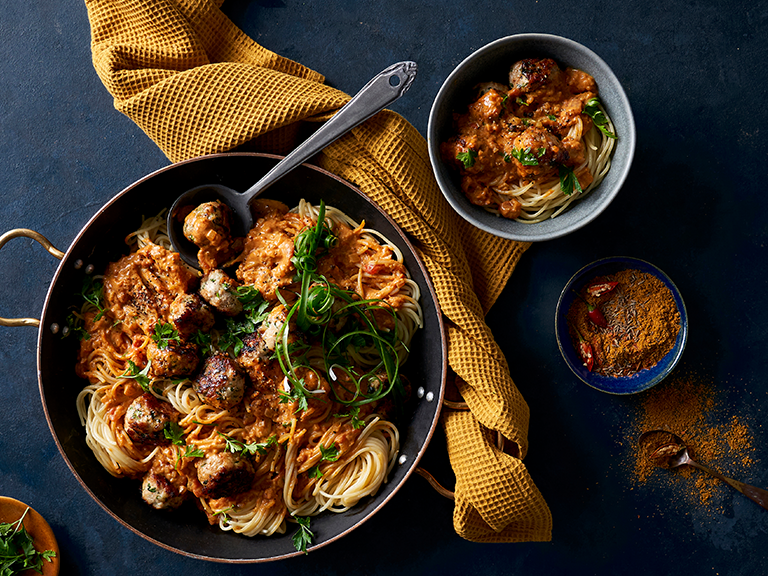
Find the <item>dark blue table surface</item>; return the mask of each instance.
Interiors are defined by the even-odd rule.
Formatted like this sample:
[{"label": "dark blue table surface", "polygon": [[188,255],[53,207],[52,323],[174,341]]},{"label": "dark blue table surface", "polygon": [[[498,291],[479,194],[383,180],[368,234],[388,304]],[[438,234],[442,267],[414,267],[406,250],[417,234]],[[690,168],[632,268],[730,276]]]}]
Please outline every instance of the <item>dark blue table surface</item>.
[{"label": "dark blue table surface", "polygon": [[[530,450],[525,462],[554,514],[553,540],[549,543],[482,545],[461,540],[452,529],[452,504],[436,495],[421,478],[413,476],[382,511],[348,536],[305,557],[255,566],[215,564],[183,557],[149,543],[113,520],[80,486],[63,461],[46,424],[36,380],[36,329],[0,327],[0,494],[28,502],[48,519],[61,546],[62,574],[392,574],[715,574],[748,575],[768,573],[768,512],[730,489],[716,494],[716,508],[689,507],[674,485],[636,486],[628,473],[626,428],[640,409],[640,399],[605,395],[580,384],[562,361],[554,337],[554,308],[563,284],[582,266],[602,256],[627,255],[651,261],[673,278],[686,300],[691,332],[679,372],[691,371],[710,380],[728,400],[722,418],[737,415],[749,422],[754,440],[747,482],[768,488],[768,455],[762,423],[768,410],[766,371],[768,196],[764,187],[768,168],[766,88],[768,5],[765,1],[627,2],[540,0],[535,2],[455,1],[227,0],[223,8],[257,43],[324,73],[328,83],[352,94],[374,73],[399,60],[417,60],[420,74],[408,95],[392,107],[425,133],[431,102],[445,77],[460,60],[489,41],[514,33],[545,32],[573,38],[597,52],[616,72],[633,106],[638,134],[636,159],[626,185],[610,208],[588,227],[565,238],[533,246],[526,254],[488,320],[509,361],[513,378],[531,407]],[[86,7],[78,0],[50,0],[30,3],[4,3],[0,31],[0,232],[19,227],[37,229],[63,250],[104,201],[140,177],[169,163],[160,151],[129,119],[118,113],[91,65]],[[28,239],[9,242],[0,255],[0,317],[39,316],[57,262]],[[438,468],[445,463],[444,444],[439,431],[426,456]]]}]

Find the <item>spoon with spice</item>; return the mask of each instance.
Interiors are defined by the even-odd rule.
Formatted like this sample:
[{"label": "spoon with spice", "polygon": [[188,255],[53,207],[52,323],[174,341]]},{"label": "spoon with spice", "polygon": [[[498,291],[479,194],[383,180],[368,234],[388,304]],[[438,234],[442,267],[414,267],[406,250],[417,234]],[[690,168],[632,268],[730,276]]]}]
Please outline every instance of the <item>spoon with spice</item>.
[{"label": "spoon with spice", "polygon": [[653,430],[642,434],[639,438],[639,442],[642,452],[651,463],[658,467],[666,469],[676,468],[680,466],[687,465],[700,469],[728,484],[764,508],[768,510],[768,490],[755,487],[725,476],[714,470],[700,464],[692,459],[684,442],[680,437],[671,432],[663,430]]}]

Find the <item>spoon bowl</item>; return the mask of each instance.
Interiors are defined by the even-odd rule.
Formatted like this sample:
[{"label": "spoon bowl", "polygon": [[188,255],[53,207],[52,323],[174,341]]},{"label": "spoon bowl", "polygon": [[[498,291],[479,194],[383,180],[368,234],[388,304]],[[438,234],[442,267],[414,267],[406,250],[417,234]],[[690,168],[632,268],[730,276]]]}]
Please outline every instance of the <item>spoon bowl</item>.
[{"label": "spoon bowl", "polygon": [[404,61],[388,67],[373,78],[327,122],[317,130],[299,146],[276,165],[263,177],[245,192],[239,192],[221,184],[206,184],[187,190],[173,203],[167,217],[167,225],[169,237],[174,248],[189,266],[200,268],[197,257],[198,247],[185,237],[183,231],[184,218],[195,207],[203,203],[218,200],[227,205],[232,213],[231,233],[235,236],[245,236],[253,225],[253,216],[250,207],[252,201],[280,178],[309,159],[346,133],[395,101],[409,89],[416,75],[417,67],[416,62]]},{"label": "spoon bowl", "polygon": [[676,468],[680,466],[687,465],[697,468],[728,484],[764,508],[768,509],[768,491],[754,486],[749,485],[725,476],[714,470],[698,463],[690,457],[687,447],[683,439],[671,432],[664,430],[654,430],[643,433],[638,441],[643,452],[648,460],[657,467],[668,469]]}]

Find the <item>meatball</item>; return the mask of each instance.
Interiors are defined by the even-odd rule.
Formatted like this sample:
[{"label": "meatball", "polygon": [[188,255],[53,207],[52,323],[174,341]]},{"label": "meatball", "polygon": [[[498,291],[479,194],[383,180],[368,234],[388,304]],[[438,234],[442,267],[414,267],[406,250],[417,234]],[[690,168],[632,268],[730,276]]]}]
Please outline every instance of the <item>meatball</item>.
[{"label": "meatball", "polygon": [[197,463],[197,476],[202,488],[202,496],[214,499],[238,494],[247,490],[251,487],[255,474],[254,467],[247,458],[228,452],[218,452]]},{"label": "meatball", "polygon": [[229,277],[226,273],[219,269],[215,269],[204,275],[201,281],[199,292],[203,299],[219,311],[229,316],[235,316],[244,310],[242,304],[236,296],[235,289],[238,285],[236,281]]},{"label": "meatball", "polygon": [[183,233],[186,238],[199,247],[198,260],[203,270],[210,270],[232,258],[234,248],[231,233],[231,224],[232,220],[230,207],[219,201],[201,203],[185,217],[183,228]]},{"label": "meatball", "polygon": [[272,352],[267,346],[263,337],[257,332],[246,336],[242,339],[243,345],[237,357],[237,362],[246,372],[254,386],[258,389],[268,385],[272,382],[282,379],[283,375],[282,371],[277,360],[273,358]]},{"label": "meatball", "polygon": [[[289,311],[281,304],[273,308],[270,312],[266,320],[260,325],[259,330],[267,350],[274,351],[276,348],[278,337],[282,338],[281,332],[285,323]],[[295,338],[289,338],[289,344]]]},{"label": "meatball", "polygon": [[518,95],[534,91],[547,84],[556,84],[561,82],[561,70],[553,59],[526,59],[516,62],[511,68],[509,74],[509,83],[512,89],[511,95]]},{"label": "meatball", "polygon": [[554,135],[544,129],[533,127],[529,127],[516,137],[513,142],[513,147],[520,151],[526,151],[534,156],[538,166],[555,163],[560,164],[564,163],[570,158],[567,151],[560,140]]},{"label": "meatball", "polygon": [[136,443],[159,443],[164,441],[164,430],[171,420],[169,407],[149,393],[145,393],[132,401],[128,407],[124,419],[124,428],[129,437]]},{"label": "meatball", "polygon": [[172,340],[163,346],[158,345],[154,340],[150,340],[146,350],[147,357],[151,364],[151,374],[157,378],[165,378],[188,375],[192,373],[197,368],[199,361],[198,347],[191,343],[183,343]]},{"label": "meatball", "polygon": [[207,359],[200,375],[194,381],[194,389],[205,403],[220,409],[228,409],[236,405],[242,400],[245,389],[245,377],[236,362],[228,355],[224,353],[216,353]]},{"label": "meatball", "polygon": [[505,97],[505,93],[492,89],[485,92],[473,103],[469,107],[469,112],[472,117],[484,120],[494,120],[499,118],[503,110]]},{"label": "meatball", "polygon": [[151,506],[157,509],[173,509],[179,507],[184,499],[183,494],[179,492],[178,488],[166,477],[153,471],[149,471],[142,480],[141,487],[141,495],[143,500]]},{"label": "meatball", "polygon": [[213,327],[215,320],[213,313],[210,308],[202,299],[198,294],[179,294],[171,304],[169,319],[176,329],[183,340],[187,340],[198,331],[207,332]]}]

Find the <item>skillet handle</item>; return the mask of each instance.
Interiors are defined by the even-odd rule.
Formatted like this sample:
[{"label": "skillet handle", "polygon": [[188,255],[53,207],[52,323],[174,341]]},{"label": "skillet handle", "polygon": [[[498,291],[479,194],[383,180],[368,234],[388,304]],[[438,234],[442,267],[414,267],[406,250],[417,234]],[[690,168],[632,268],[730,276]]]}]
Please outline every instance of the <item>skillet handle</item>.
[{"label": "skillet handle", "polygon": [[[434,477],[434,476],[425,469],[420,466],[414,469],[414,472],[425,478],[434,490],[444,497],[451,500],[455,500],[455,493],[442,486]],[[456,410],[468,410],[469,408],[465,402],[456,402],[443,399],[443,405],[444,407]],[[496,445],[499,450],[504,450],[505,440],[502,434],[497,431]]]},{"label": "skillet handle", "polygon": [[[414,472],[425,478],[432,488],[442,496],[451,500],[455,500],[455,493],[443,487],[435,478],[432,474],[425,469],[419,466],[414,469]],[[467,404],[463,402],[455,402],[444,399],[443,404],[444,407],[457,410],[468,410]]]},{"label": "skillet handle", "polygon": [[[65,253],[55,248],[49,240],[39,233],[29,229],[20,228],[11,230],[0,236],[0,250],[9,241],[14,238],[21,237],[31,238],[41,244],[51,255],[60,260],[64,257]],[[0,317],[0,326],[12,327],[23,326],[40,326],[40,320],[33,318],[12,318],[14,319]]]}]

